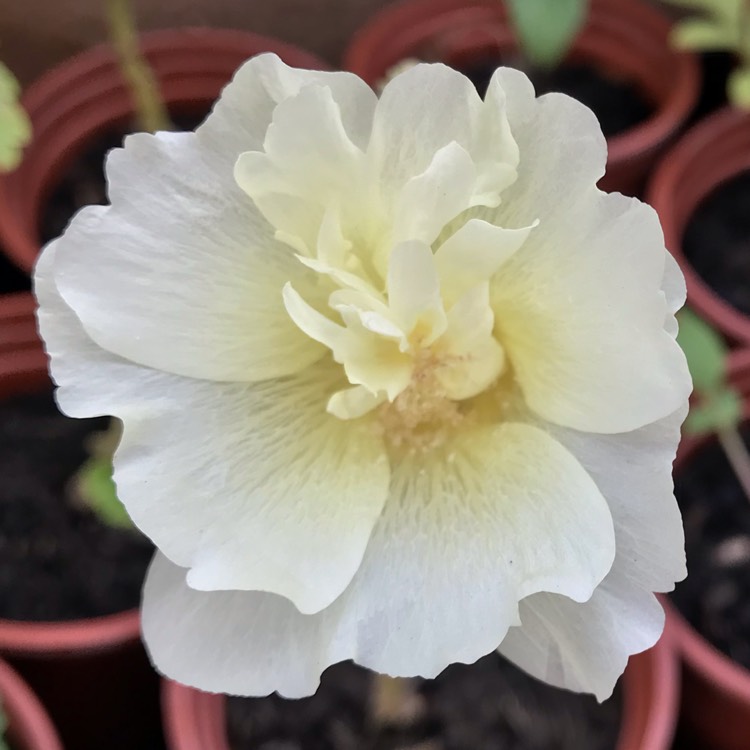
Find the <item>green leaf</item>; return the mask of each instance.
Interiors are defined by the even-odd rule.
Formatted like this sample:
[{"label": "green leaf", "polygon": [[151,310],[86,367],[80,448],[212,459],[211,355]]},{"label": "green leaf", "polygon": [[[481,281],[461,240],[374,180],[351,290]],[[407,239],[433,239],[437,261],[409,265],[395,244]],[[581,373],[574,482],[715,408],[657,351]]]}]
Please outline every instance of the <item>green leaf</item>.
[{"label": "green leaf", "polygon": [[737,29],[711,21],[696,19],[687,19],[676,24],[671,33],[670,41],[676,48],[697,51],[711,51],[734,50],[738,43]]},{"label": "green leaf", "polygon": [[727,85],[727,93],[730,102],[735,106],[742,109],[750,109],[750,68],[746,67],[740,67],[731,72]]},{"label": "green leaf", "polygon": [[734,26],[738,25],[743,11],[743,5],[746,0],[664,0],[669,4],[688,10],[700,12],[709,17],[717,19],[724,23]]},{"label": "green leaf", "polygon": [[585,20],[588,6],[588,0],[507,0],[512,21],[524,53],[533,65],[544,68],[552,68],[564,57]]},{"label": "green leaf", "polygon": [[685,422],[684,427],[686,433],[697,436],[704,434],[717,432],[729,428],[736,427],[742,420],[742,400],[738,393],[730,388],[726,389],[711,395],[700,403],[691,406],[689,414]]},{"label": "green leaf", "polygon": [[684,309],[678,314],[679,330],[677,340],[685,354],[692,379],[695,391],[701,394],[708,394],[723,389],[725,382],[728,348],[721,336],[709,325],[688,309]]},{"label": "green leaf", "polygon": [[21,161],[23,148],[29,141],[31,137],[31,125],[28,117],[18,100],[20,92],[19,84],[8,68],[0,62],[0,171],[9,171],[15,168]]},{"label": "green leaf", "polygon": [[10,749],[4,738],[7,730],[8,724],[7,719],[5,713],[1,704],[0,705],[0,750],[10,750]]},{"label": "green leaf", "polygon": [[120,528],[133,528],[132,522],[123,505],[117,496],[116,486],[113,479],[113,468],[111,456],[94,456],[83,465],[77,476],[79,494],[88,507],[107,525]]}]

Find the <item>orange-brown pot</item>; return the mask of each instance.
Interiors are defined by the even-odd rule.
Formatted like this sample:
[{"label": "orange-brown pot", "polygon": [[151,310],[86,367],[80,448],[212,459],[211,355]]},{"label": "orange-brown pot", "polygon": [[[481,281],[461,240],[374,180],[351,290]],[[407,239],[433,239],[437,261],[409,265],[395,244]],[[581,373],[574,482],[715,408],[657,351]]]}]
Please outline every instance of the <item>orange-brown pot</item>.
[{"label": "orange-brown pot", "polygon": [[[666,603],[666,609],[676,648],[684,664],[681,718],[711,750],[747,750],[750,746],[750,671],[736,663],[713,646],[688,623],[673,605]],[[732,353],[729,364],[730,380],[745,398],[745,419],[750,417],[750,350],[739,350]],[[687,437],[682,441],[675,465],[676,473],[708,442],[709,438],[697,439]]]},{"label": "orange-brown pot", "polygon": [[6,738],[15,750],[62,750],[62,746],[55,729],[38,698],[18,674],[6,663],[0,660],[0,703],[7,722]]},{"label": "orange-brown pot", "polygon": [[[107,616],[67,622],[25,622],[0,619],[0,655],[11,663],[32,687],[49,711],[67,747],[77,750],[127,750],[144,746],[147,740],[159,734],[158,678],[151,668],[140,640],[140,622],[136,609]],[[7,326],[0,320],[0,332],[12,331],[13,345],[0,346],[0,400],[52,389],[47,360],[33,325],[33,302],[29,294],[14,300],[17,316],[13,325]],[[22,332],[30,327],[32,332],[27,339]],[[8,306],[8,299],[4,297],[0,304]]]},{"label": "orange-brown pot", "polygon": [[[679,671],[670,631],[668,627],[659,643],[648,651],[632,657],[625,672],[622,722],[616,750],[669,750],[674,735],[679,697]],[[168,750],[231,750],[227,740],[225,722],[225,698],[221,695],[204,693],[164,679],[162,686],[162,708],[164,719],[164,729]]]},{"label": "orange-brown pot", "polygon": [[709,194],[723,183],[750,169],[750,114],[728,107],[708,117],[686,133],[666,155],[654,174],[647,191],[647,199],[658,212],[664,232],[667,246],[679,263],[687,282],[689,305],[730,339],[746,346],[750,345],[750,318],[722,299],[697,273],[686,258],[682,247],[683,235],[694,211]]}]

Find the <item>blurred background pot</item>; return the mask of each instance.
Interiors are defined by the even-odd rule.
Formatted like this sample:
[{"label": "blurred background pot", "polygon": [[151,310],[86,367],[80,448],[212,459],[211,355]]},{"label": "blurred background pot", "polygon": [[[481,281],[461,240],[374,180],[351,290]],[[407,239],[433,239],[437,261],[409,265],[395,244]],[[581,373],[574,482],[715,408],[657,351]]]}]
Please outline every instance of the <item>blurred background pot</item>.
[{"label": "blurred background pot", "polygon": [[[671,25],[669,18],[641,0],[592,0],[588,21],[574,43],[566,62],[583,64],[613,78],[630,81],[653,109],[652,114],[638,124],[610,138],[607,173],[600,183],[603,189],[636,194],[658,156],[682,127],[690,114],[699,93],[701,71],[694,55],[672,51],[667,41]],[[356,33],[344,55],[343,67],[361,76],[375,86],[394,65],[408,58],[445,62],[462,70],[490,57],[512,62],[518,55],[517,45],[503,5],[499,0],[402,0],[383,9]]]},{"label": "blurred background pot", "polygon": [[[728,107],[698,123],[669,151],[657,169],[649,186],[647,199],[659,213],[667,246],[680,264],[686,279],[688,291],[688,301],[692,308],[730,339],[746,346],[750,344],[750,316],[720,296],[698,272],[686,254],[685,234],[702,203],[720,188],[735,178],[739,178],[745,173],[750,177],[750,114]],[[708,236],[704,262],[716,263],[718,248],[712,245],[712,238]],[[746,265],[747,247],[739,246],[735,260],[740,269]],[[725,221],[729,222],[729,211],[742,212],[750,219],[750,203],[744,208],[728,209]],[[737,276],[727,269],[726,274],[732,276],[741,284],[748,279]],[[732,259],[720,259],[722,263]]]},{"label": "blurred background pot", "polygon": [[26,348],[39,350],[39,346],[34,313],[36,306],[35,298],[29,292],[17,292],[12,294],[0,295],[0,353]]},{"label": "blurred background pot", "polygon": [[[679,671],[670,633],[668,629],[657,645],[648,651],[631,658],[624,676],[624,688],[622,722],[616,750],[670,750],[676,724],[679,693]],[[162,684],[162,708],[164,716],[164,729],[168,750],[230,750],[226,732],[225,699],[222,695],[204,693],[165,679]]]},{"label": "blurred background pot", "polygon": [[12,746],[13,750],[62,750],[62,746],[53,725],[39,700],[22,678],[6,663],[0,660],[0,703],[8,725],[5,738]]},{"label": "blurred background pot", "polygon": [[[40,224],[48,197],[78,157],[102,136],[127,129],[132,123],[134,112],[129,90],[122,78],[112,49],[105,44],[86,51],[47,72],[25,91],[21,101],[32,119],[33,137],[20,167],[12,173],[0,176],[0,243],[14,263],[27,272],[31,270],[41,247]],[[262,52],[274,51],[291,66],[325,69],[325,64],[314,56],[280,41],[246,32],[200,28],[158,31],[142,35],[142,51],[153,69],[172,117],[191,119],[198,123],[204,117],[237,68],[247,59]]]},{"label": "blurred background pot", "polygon": [[[160,736],[160,721],[157,677],[150,665],[140,641],[139,613],[136,609],[103,617],[62,622],[31,622],[0,619],[0,654],[18,670],[32,687],[53,717],[67,748],[74,750],[151,750],[149,743]],[[47,358],[35,333],[23,341],[19,333],[33,324],[33,303],[29,295],[20,295],[9,303],[7,298],[0,299],[0,309],[14,306],[17,314],[11,327],[0,319],[0,343],[9,330],[17,332],[13,345],[0,345],[0,400],[52,390],[47,368]],[[51,750],[58,745],[38,745]],[[28,750],[38,746],[29,744]]]},{"label": "blurred background pot", "polygon": [[[683,662],[683,682],[681,715],[687,729],[699,738],[709,750],[746,750],[750,745],[750,670],[735,662],[713,645],[690,624],[673,603],[666,601],[665,606],[675,646]],[[729,366],[730,380],[745,398],[744,417],[750,419],[750,350],[737,350],[731,354]],[[682,442],[675,465],[675,473],[679,474],[712,439],[685,437]]]}]

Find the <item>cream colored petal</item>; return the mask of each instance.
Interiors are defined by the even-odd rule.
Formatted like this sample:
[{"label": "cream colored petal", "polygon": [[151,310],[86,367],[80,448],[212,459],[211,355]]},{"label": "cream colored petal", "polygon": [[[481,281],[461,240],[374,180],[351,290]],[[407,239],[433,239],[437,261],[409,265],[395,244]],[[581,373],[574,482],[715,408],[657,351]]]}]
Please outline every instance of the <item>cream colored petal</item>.
[{"label": "cream colored petal", "polygon": [[315,85],[303,87],[297,95],[286,99],[277,105],[267,132],[262,152],[250,151],[239,155],[234,172],[237,183],[253,199],[271,193],[289,194],[327,206],[340,195],[345,186],[350,186],[357,177],[363,154],[350,140],[343,124],[341,112],[329,88]]},{"label": "cream colored petal", "polygon": [[687,413],[687,402],[680,409],[662,420],[632,432],[614,435],[598,435],[553,427],[552,433],[579,461],[591,476],[609,503],[615,527],[618,555],[617,562],[627,576],[647,590],[663,592],[672,590],[675,582],[683,579],[686,575],[683,527],[679,509],[673,493],[672,466],[680,438],[680,427]]},{"label": "cream colored petal", "polygon": [[429,246],[433,243],[447,223],[473,204],[477,174],[473,161],[467,151],[456,142],[451,142],[436,152],[427,169],[406,182],[395,201],[391,242],[396,243],[412,240],[417,240]]},{"label": "cream colored petal", "polygon": [[401,329],[409,335],[415,333],[422,346],[428,346],[438,338],[445,330],[447,321],[441,297],[440,282],[435,265],[433,253],[429,245],[414,241],[399,243],[391,252],[388,268],[387,286],[389,307],[395,321]]},{"label": "cream colored petal", "polygon": [[489,282],[483,282],[467,292],[448,312],[448,328],[434,348],[435,352],[446,361],[446,366],[438,369],[436,375],[451,399],[460,400],[476,396],[492,384],[504,370],[505,358],[502,348],[493,336],[494,317],[489,304]]},{"label": "cream colored petal", "polygon": [[362,384],[374,393],[386,391],[390,399],[394,399],[409,383],[413,366],[411,357],[401,352],[398,343],[366,328],[360,316],[360,311],[346,306],[339,308],[346,325],[339,325],[318,311],[304,300],[289,284],[284,289],[284,301],[290,317],[307,335],[331,349],[335,361],[343,365],[349,382],[354,385]]},{"label": "cream colored petal", "polygon": [[519,148],[512,132],[508,116],[508,106],[507,99],[515,95],[514,86],[508,85],[508,91],[503,87],[508,82],[499,75],[494,75],[487,89],[479,120],[479,129],[475,151],[476,158],[479,163],[492,162],[499,160],[513,168],[518,166],[520,158]]},{"label": "cream colored petal", "polygon": [[517,599],[548,589],[585,602],[609,569],[614,551],[611,523],[606,505],[586,474],[566,451],[539,430],[515,424],[478,432],[429,458],[413,456],[394,468],[389,498],[371,539],[361,567],[347,590],[328,608],[312,616],[303,616],[281,598],[248,592],[193,593],[184,585],[184,572],[157,557],[145,588],[143,623],[146,642],[158,668],[171,677],[206,690],[261,696],[275,690],[291,698],[314,693],[321,673],[328,665],[350,658],[363,665],[388,674],[433,677],[452,662],[471,662],[497,647],[511,625],[518,624]]},{"label": "cream colored petal", "polygon": [[595,591],[589,602],[576,603],[564,597],[551,594],[536,594],[521,602],[520,610],[522,626],[511,628],[499,650],[503,655],[534,676],[548,683],[579,692],[593,693],[600,701],[610,697],[617,680],[625,669],[629,656],[651,647],[661,635],[664,623],[664,612],[653,594],[640,588],[614,570]]},{"label": "cream colored petal", "polygon": [[479,283],[489,281],[504,263],[523,245],[532,229],[538,225],[538,221],[527,227],[512,229],[494,225],[480,219],[470,219],[440,245],[435,254],[435,263],[440,279],[441,289],[445,297],[453,302]]},{"label": "cream colored petal", "polygon": [[327,411],[342,420],[356,419],[368,413],[387,400],[387,393],[374,394],[362,385],[336,392],[330,399],[327,406]]},{"label": "cream colored petal", "polygon": [[651,207],[618,194],[606,195],[593,188],[570,196],[564,211],[546,216],[524,245],[500,270],[493,281],[492,298],[499,340],[507,352],[527,402],[536,413],[554,423],[590,432],[615,433],[635,429],[675,411],[687,399],[691,385],[683,353],[664,325],[668,313],[662,288],[666,253],[658,220]]},{"label": "cream colored petal", "polygon": [[342,422],[324,411],[329,395],[346,383],[327,359],[305,370],[300,376],[254,384],[226,384],[184,378],[139,366],[106,352],[87,337],[75,315],[56,291],[52,272],[57,243],[44,250],[34,278],[40,304],[39,321],[58,386],[57,399],[64,412],[77,417],[113,415],[124,421],[124,434],[115,457],[115,479],[120,497],[137,526],[172,560],[190,568],[191,585],[204,588],[277,590],[306,612],[325,607],[339,595],[356,570],[387,493],[389,467],[376,431],[369,425]]},{"label": "cream colored petal", "polygon": [[470,81],[463,75],[443,65],[417,65],[390,81],[384,89],[375,111],[371,138],[368,151],[371,166],[381,177],[385,194],[397,191],[411,178],[424,172],[440,149],[455,141],[469,152],[476,134],[482,103]]},{"label": "cream colored petal", "polygon": [[54,269],[60,292],[79,317],[91,338],[104,348],[136,363],[181,375],[221,381],[253,381],[299,371],[322,355],[322,349],[301,334],[287,317],[280,297],[283,284],[291,279],[307,289],[310,275],[289,251],[274,240],[272,230],[220,166],[191,133],[137,134],[126,139],[124,148],[111,152],[106,163],[112,207],[89,207],[78,213],[58,242]]},{"label": "cream colored petal", "polygon": [[677,337],[678,326],[675,314],[685,303],[687,293],[685,279],[676,261],[670,253],[665,251],[665,267],[662,288],[666,299],[667,311],[665,322],[665,329],[672,337]]},{"label": "cream colored petal", "polygon": [[341,112],[341,117],[348,136],[356,146],[365,148],[369,140],[374,110],[377,103],[377,96],[360,78],[352,73],[303,70],[287,66],[274,54],[269,53],[256,56],[247,62],[238,70],[230,84],[226,87],[208,119],[198,130],[200,142],[214,153],[222,153],[230,170],[240,153],[261,148],[276,106],[288,98],[296,96],[302,88],[310,85],[323,86],[330,90]]},{"label": "cream colored petal", "polygon": [[292,321],[309,337],[327,347],[334,352],[334,356],[343,357],[342,353],[347,345],[350,338],[346,328],[334,322],[328,317],[324,315],[303,299],[290,283],[283,287],[283,298],[285,307]]},{"label": "cream colored petal", "polygon": [[[348,193],[363,182],[364,155],[349,138],[342,117],[342,112],[328,86],[308,85],[276,106],[265,138],[263,151],[251,151],[239,155],[234,170],[235,180],[272,225],[286,235],[299,238],[308,248],[304,255],[314,256],[326,214],[343,203]],[[291,196],[301,201],[295,212],[284,213],[278,205],[282,196]]]},{"label": "cream colored petal", "polygon": [[664,325],[669,313],[662,289],[666,256],[658,218],[649,207],[618,194],[604,195],[595,186],[606,164],[606,144],[594,114],[580,103],[564,95],[550,94],[535,100],[530,82],[519,73],[502,68],[494,74],[505,92],[510,125],[520,150],[517,180],[499,208],[484,215],[492,222],[505,226],[526,226],[538,217],[542,220],[522,248],[499,271],[492,291],[499,339],[506,350],[528,402],[537,413],[550,421],[589,432],[614,433],[635,429],[675,411],[686,398],[690,388],[684,357]]}]

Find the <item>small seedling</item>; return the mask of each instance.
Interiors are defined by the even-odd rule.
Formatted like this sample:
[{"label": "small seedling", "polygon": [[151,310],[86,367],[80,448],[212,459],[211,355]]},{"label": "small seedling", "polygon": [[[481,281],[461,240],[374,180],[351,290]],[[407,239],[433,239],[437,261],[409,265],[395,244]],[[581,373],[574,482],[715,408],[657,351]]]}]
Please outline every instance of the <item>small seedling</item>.
[{"label": "small seedling", "polygon": [[750,109],[750,3],[745,0],[666,0],[672,4],[697,13],[696,17],[688,18],[676,24],[671,37],[673,45],[679,48],[698,52],[709,51],[724,51],[734,54],[737,59],[737,66],[730,75],[727,84],[727,95],[730,102],[740,108]]},{"label": "small seedling", "polygon": [[19,102],[20,90],[20,85],[7,66],[0,62],[0,172],[11,171],[16,168],[22,159],[23,149],[31,138],[31,124],[27,114]]},{"label": "small seedling", "polygon": [[680,327],[678,340],[685,353],[693,380],[694,392],[689,414],[683,427],[686,434],[696,436],[715,434],[747,496],[750,500],[750,456],[739,432],[739,426],[742,420],[742,398],[728,381],[726,364],[728,357],[728,349],[724,341],[714,329],[692,312],[686,309],[678,315]]},{"label": "small seedling", "polygon": [[564,57],[587,18],[588,0],[505,0],[523,54],[533,67],[549,70],[557,66]]},{"label": "small seedling", "polygon": [[73,491],[77,501],[90,509],[105,525],[118,528],[133,529],[133,524],[124,507],[117,496],[117,491],[113,476],[113,455],[122,435],[122,426],[119,420],[112,419],[108,430],[92,436],[87,447],[91,456],[81,467],[73,480]]}]

